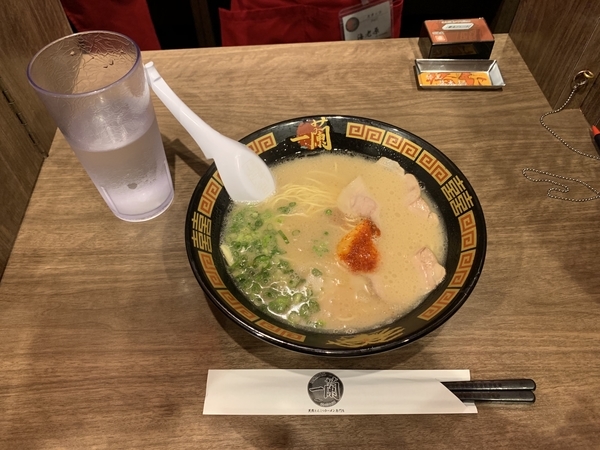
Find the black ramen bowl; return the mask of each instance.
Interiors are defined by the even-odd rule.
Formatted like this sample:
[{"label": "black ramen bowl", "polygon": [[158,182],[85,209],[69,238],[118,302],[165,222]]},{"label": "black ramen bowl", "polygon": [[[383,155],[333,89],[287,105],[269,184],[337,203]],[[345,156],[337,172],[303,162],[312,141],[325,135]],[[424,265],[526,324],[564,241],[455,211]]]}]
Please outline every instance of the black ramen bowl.
[{"label": "black ramen bowl", "polygon": [[328,356],[359,356],[378,353],[401,347],[426,335],[440,326],[460,308],[474,288],[483,267],[486,250],[486,229],[481,206],[472,187],[464,175],[444,154],[422,139],[406,131],[385,123],[363,118],[339,116],[316,116],[295,119],[275,124],[250,134],[241,141],[262,157],[269,164],[322,152],[340,152],[364,155],[371,158],[386,157],[397,161],[407,173],[412,173],[436,204],[446,229],[448,241],[447,257],[445,262],[446,278],[415,309],[391,323],[351,334],[344,334],[296,328],[279,320],[256,307],[236,286],[227,271],[225,261],[219,249],[220,236],[223,219],[232,201],[225,189],[214,164],[209,168],[196,187],[188,209],[185,227],[186,247],[192,270],[205,294],[224,314],[251,334],[267,342],[288,349],[308,354]]}]

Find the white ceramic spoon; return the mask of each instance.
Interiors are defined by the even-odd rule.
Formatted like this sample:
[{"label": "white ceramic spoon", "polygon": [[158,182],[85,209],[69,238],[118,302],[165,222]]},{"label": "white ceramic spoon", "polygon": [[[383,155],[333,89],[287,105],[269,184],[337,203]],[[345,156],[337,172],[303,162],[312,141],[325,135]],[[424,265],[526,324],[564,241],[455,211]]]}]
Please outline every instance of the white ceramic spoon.
[{"label": "white ceramic spoon", "polygon": [[148,83],[159,98],[188,132],[200,147],[206,158],[213,159],[226,189],[233,201],[240,202],[258,202],[264,200],[275,191],[275,183],[269,168],[261,158],[245,145],[221,134],[212,128],[197,116],[172,90],[160,75],[154,66],[153,62],[148,62],[145,67]]}]

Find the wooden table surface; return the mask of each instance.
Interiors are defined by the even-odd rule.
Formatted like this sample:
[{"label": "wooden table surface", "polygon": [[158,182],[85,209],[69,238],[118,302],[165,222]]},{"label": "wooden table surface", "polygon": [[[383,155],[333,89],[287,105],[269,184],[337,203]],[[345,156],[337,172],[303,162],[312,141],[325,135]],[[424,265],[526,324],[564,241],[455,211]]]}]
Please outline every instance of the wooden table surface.
[{"label": "wooden table surface", "polygon": [[[59,132],[38,181],[0,287],[0,449],[98,448],[150,449],[217,448],[265,449],[288,448],[590,449],[600,447],[600,242],[598,231],[600,200],[575,203],[546,198],[547,185],[527,181],[520,172],[526,166],[580,178],[600,188],[600,163],[571,153],[539,125],[539,116],[550,108],[509,37],[498,35],[492,57],[498,61],[507,86],[501,91],[418,91],[412,63],[420,54],[415,40],[362,41],[255,47],[193,49],[144,53],[183,100],[209,124],[235,140],[272,123],[304,115],[337,114],[370,117],[409,130],[433,144],[453,160],[471,182],[484,208],[488,234],[488,250],[483,274],[468,301],[445,325],[417,342],[393,351],[363,358],[331,359],[307,356],[277,348],[252,337],[208,304],[188,264],[184,240],[185,213],[196,182],[209,166],[190,137],[155,97],[156,110],[177,193],[173,205],[162,216],[145,223],[126,223],[112,216]],[[537,381],[537,402],[532,405],[480,405],[477,415],[339,416],[202,416],[207,369],[332,369],[470,369],[474,379],[529,377]],[[568,110],[547,120],[561,135],[583,151],[594,152],[585,120],[578,110]],[[580,197],[590,194],[576,187],[570,194]]]}]

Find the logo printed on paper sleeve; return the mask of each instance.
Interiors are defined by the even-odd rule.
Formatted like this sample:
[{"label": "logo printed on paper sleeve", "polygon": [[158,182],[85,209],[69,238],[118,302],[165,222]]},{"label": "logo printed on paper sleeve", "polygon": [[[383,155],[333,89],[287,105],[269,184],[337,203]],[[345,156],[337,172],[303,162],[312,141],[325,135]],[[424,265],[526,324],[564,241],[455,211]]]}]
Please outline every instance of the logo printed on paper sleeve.
[{"label": "logo printed on paper sleeve", "polygon": [[308,395],[314,403],[321,407],[330,407],[335,405],[341,400],[343,393],[343,383],[337,376],[329,372],[319,372],[311,378],[308,384]]}]

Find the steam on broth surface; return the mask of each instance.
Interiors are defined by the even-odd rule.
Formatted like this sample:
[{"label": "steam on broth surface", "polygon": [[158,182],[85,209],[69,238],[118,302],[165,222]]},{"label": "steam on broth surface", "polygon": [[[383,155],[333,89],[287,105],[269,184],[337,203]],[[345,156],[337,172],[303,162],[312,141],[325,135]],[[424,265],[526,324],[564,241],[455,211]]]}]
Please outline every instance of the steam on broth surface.
[{"label": "steam on broth surface", "polygon": [[415,308],[423,299],[446,276],[442,264],[446,256],[446,235],[442,223],[433,207],[423,196],[417,180],[392,160],[382,158],[376,162],[362,157],[335,153],[326,153],[282,163],[272,168],[277,187],[275,195],[260,204],[234,204],[225,221],[221,241],[221,250],[228,264],[228,270],[238,286],[255,304],[281,319],[297,326],[344,332],[351,332],[390,322]]}]

